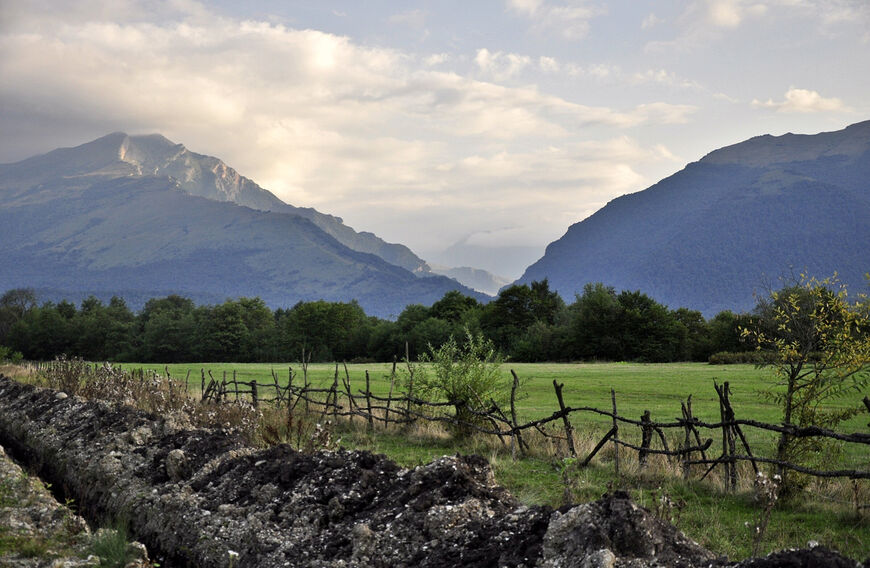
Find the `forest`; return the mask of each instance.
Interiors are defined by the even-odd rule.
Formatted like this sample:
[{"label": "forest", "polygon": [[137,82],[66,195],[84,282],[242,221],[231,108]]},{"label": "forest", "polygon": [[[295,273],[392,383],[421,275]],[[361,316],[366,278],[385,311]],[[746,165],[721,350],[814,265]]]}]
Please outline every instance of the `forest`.
[{"label": "forest", "polygon": [[150,299],[138,313],[130,309],[122,298],[113,297],[107,304],[92,296],[77,305],[67,301],[41,303],[31,289],[11,289],[0,297],[0,346],[29,360],[47,360],[63,354],[95,361],[134,361],[171,363],[201,361],[261,362],[299,360],[304,352],[313,361],[386,361],[416,356],[468,331],[488,337],[509,360],[526,362],[584,360],[654,362],[707,361],[713,353],[746,351],[751,349],[739,341],[739,328],[752,316],[724,311],[707,321],[700,312],[682,308],[672,310],[639,291],[618,291],[599,283],[591,283],[568,305],[543,281],[507,287],[492,301],[486,304],[453,290],[428,307],[414,303],[406,307],[394,322],[367,315],[356,302],[302,301],[289,308],[270,309],[260,297],[231,299],[216,305],[197,305],[190,299],[176,295]]}]

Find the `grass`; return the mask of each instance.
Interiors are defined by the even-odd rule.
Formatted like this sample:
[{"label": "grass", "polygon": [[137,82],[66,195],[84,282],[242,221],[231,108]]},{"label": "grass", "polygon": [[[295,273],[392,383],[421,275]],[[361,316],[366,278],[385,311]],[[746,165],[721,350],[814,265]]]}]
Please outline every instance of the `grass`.
[{"label": "grass", "polygon": [[[682,480],[680,468],[655,459],[647,470],[640,471],[633,453],[621,449],[621,477],[614,476],[612,445],[607,445],[588,468],[579,469],[563,448],[539,437],[533,443],[534,455],[513,462],[509,451],[493,438],[458,442],[437,425],[366,433],[359,418],[354,428],[344,422],[335,429],[344,447],[365,449],[386,454],[404,466],[420,465],[444,454],[479,453],[491,461],[497,479],[524,503],[558,506],[567,501],[582,502],[597,498],[614,486],[631,492],[636,501],[678,525],[689,536],[715,552],[739,559],[751,555],[761,508],[754,500],[753,474],[747,463],[742,465],[740,486],[735,494],[723,493],[717,469],[705,482]],[[564,383],[565,404],[610,409],[610,388],[616,389],[619,414],[637,419],[647,408],[655,421],[671,421],[680,415],[680,402],[692,395],[694,415],[711,423],[719,420],[719,402],[711,384],[729,381],[736,417],[775,423],[781,420],[779,408],[759,394],[771,385],[770,375],[750,365],[662,364],[581,364],[508,364],[502,369],[506,383],[513,368],[523,380],[523,396],[518,402],[519,422],[551,415],[557,407],[552,381]],[[856,509],[856,504],[870,504],[870,487],[864,479],[853,488],[848,481],[818,481],[813,481],[801,501],[778,502],[760,546],[761,553],[789,547],[803,547],[811,539],[863,560],[870,548],[870,509]],[[302,384],[301,369],[297,364],[214,364],[144,365],[124,364],[125,369],[167,370],[175,379],[189,376],[193,393],[200,386],[201,368],[219,379],[225,376],[271,384],[273,370],[285,385],[290,365],[297,374],[294,384]],[[572,415],[579,455],[584,456],[610,426],[610,418],[587,413]],[[353,391],[365,389],[365,371],[369,371],[373,393],[386,394],[390,387],[391,364],[348,365]],[[855,445],[835,458],[838,466],[852,465],[867,470],[870,460],[866,447]],[[335,364],[311,364],[308,370],[309,381],[318,386],[329,386],[336,372]],[[756,455],[771,455],[775,435],[746,429]],[[840,431],[866,431],[867,415],[863,414],[840,426]],[[718,431],[701,435],[714,438],[713,455],[721,443]],[[639,437],[638,429],[623,427],[619,435]],[[832,462],[834,456],[819,456],[820,461]]]},{"label": "grass", "polygon": [[[774,424],[781,421],[781,409],[760,394],[772,385],[769,371],[749,365],[710,365],[701,363],[647,364],[623,363],[579,363],[573,364],[539,363],[510,363],[502,367],[504,382],[509,385],[511,369],[515,370],[523,383],[517,406],[519,423],[548,416],[558,409],[553,386],[553,380],[564,384],[563,395],[567,406],[577,407],[586,406],[607,410],[611,408],[611,387],[615,390],[619,415],[638,420],[645,410],[650,410],[653,421],[669,422],[680,416],[680,403],[691,396],[694,416],[708,422],[719,422],[719,403],[712,381],[731,383],[731,403],[738,419],[751,419]],[[201,373],[210,371],[216,379],[237,377],[241,380],[273,383],[273,370],[282,385],[286,385],[289,368],[293,367],[295,384],[302,384],[301,366],[293,363],[274,364],[201,363],[165,365],[148,365],[129,363],[123,366],[129,369],[142,368],[169,373],[175,378],[189,377],[192,388],[201,385]],[[365,372],[369,371],[372,392],[381,395],[389,393],[392,364],[387,363],[347,364],[354,393],[365,388]],[[574,427],[593,434],[603,435],[610,427],[610,418],[589,413],[580,413],[570,416]],[[746,433],[754,452],[770,456],[776,437],[774,433],[745,428]],[[333,381],[335,364],[311,364],[308,369],[309,381],[318,386],[328,386]],[[868,466],[866,447],[848,445],[840,459],[844,466]],[[866,431],[867,414],[861,414],[839,426],[840,432]],[[640,435],[638,429],[623,427],[620,434],[637,443]],[[398,378],[405,376],[404,366],[398,365]],[[339,366],[339,377],[345,377],[344,366]],[[717,446],[717,431],[709,434]],[[851,403],[860,403],[859,395]],[[848,402],[840,402],[837,406],[845,406]]]}]

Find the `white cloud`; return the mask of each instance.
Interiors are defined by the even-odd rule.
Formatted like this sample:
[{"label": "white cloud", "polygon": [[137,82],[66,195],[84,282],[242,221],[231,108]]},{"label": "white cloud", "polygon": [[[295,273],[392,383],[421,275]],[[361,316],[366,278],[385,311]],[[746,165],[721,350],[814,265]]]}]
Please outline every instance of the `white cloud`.
[{"label": "white cloud", "polygon": [[607,12],[603,7],[592,5],[588,2],[575,0],[571,2],[553,3],[546,0],[507,0],[508,9],[533,21],[535,29],[541,33],[554,31],[569,40],[577,40],[587,35],[590,25],[590,20]]},{"label": "white cloud", "polygon": [[665,20],[661,18],[654,13],[649,13],[643,20],[641,24],[641,28],[645,30],[650,29],[664,22]]},{"label": "white cloud", "polygon": [[774,101],[770,98],[766,101],[753,100],[751,105],[756,108],[765,108],[784,113],[808,113],[831,112],[842,112],[851,110],[838,98],[825,98],[815,91],[803,89],[791,88],[785,94],[784,101]]},{"label": "white cloud", "polygon": [[[135,133],[159,132],[197,152],[215,155],[292,204],[315,207],[344,217],[350,225],[421,249],[468,234],[470,225],[485,230],[507,226],[538,235],[536,242],[551,240],[568,224],[621,193],[639,190],[648,182],[637,165],[668,163],[673,159],[664,148],[641,146],[624,132],[635,126],[686,122],[696,107],[657,101],[621,108],[587,104],[543,92],[533,85],[518,87],[495,84],[489,78],[509,78],[531,69],[596,77],[614,73],[610,66],[580,68],[548,57],[537,58],[480,49],[474,61],[479,71],[466,76],[447,69],[456,57],[445,54],[420,56],[388,48],[364,46],[344,36],[261,21],[241,21],[212,14],[198,4],[110,3],[103,12],[79,12],[76,4],[39,13],[20,8],[0,29],[0,124],[28,122],[30,130],[54,142],[58,124],[75,124],[79,143],[117,129]],[[596,142],[595,129],[604,126],[611,139]],[[545,3],[530,3],[529,11],[549,10]]]},{"label": "white cloud", "polygon": [[482,48],[477,51],[475,58],[475,62],[480,70],[485,74],[497,80],[503,80],[511,78],[517,75],[530,65],[531,61],[531,57],[511,53],[495,52],[490,52],[487,48]]},{"label": "white cloud", "polygon": [[769,9],[765,3],[752,0],[703,0],[702,3],[690,6],[688,13],[698,11],[708,23],[717,28],[731,29],[739,27],[747,18],[757,18],[765,15]]},{"label": "white cloud", "polygon": [[450,55],[446,53],[438,53],[436,54],[432,54],[426,57],[424,61],[427,66],[432,67],[440,65],[447,62],[451,59]]},{"label": "white cloud", "polygon": [[682,88],[700,90],[704,88],[696,81],[680,77],[675,72],[662,69],[648,69],[642,72],[637,72],[631,75],[630,82],[634,84],[647,84],[652,83]]}]

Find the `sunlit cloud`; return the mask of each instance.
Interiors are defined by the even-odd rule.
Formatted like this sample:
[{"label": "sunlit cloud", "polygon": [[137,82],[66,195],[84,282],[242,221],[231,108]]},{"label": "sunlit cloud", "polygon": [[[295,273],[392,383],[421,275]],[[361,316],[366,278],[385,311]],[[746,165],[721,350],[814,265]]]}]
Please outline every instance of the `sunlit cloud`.
[{"label": "sunlit cloud", "polygon": [[[310,206],[344,217],[351,226],[420,248],[468,234],[470,225],[485,231],[497,227],[516,227],[519,233],[536,235],[528,241],[542,247],[586,211],[652,181],[640,173],[639,164],[671,163],[672,156],[657,145],[644,147],[626,134],[600,142],[589,132],[600,127],[621,131],[644,125],[686,123],[697,107],[658,101],[615,107],[589,104],[544,92],[531,82],[515,87],[499,83],[531,71],[601,78],[613,72],[607,65],[581,67],[549,57],[534,57],[482,48],[468,58],[476,67],[469,73],[451,69],[457,56],[446,53],[420,54],[361,44],[345,36],[258,20],[241,20],[220,16],[191,1],[168,4],[106,2],[104,10],[80,11],[75,6],[38,13],[12,7],[0,33],[0,118],[6,125],[13,117],[27,116],[37,145],[40,135],[55,141],[58,125],[73,122],[92,139],[115,129],[136,133],[159,132],[197,152],[215,155],[293,205]],[[557,8],[534,1],[524,9],[538,17]],[[401,13],[395,23],[423,16]]]},{"label": "sunlit cloud", "polygon": [[815,91],[803,89],[791,88],[785,94],[784,101],[775,101],[769,98],[767,101],[753,100],[751,105],[756,108],[769,109],[784,113],[810,113],[833,112],[843,112],[851,110],[838,98],[826,98]]}]

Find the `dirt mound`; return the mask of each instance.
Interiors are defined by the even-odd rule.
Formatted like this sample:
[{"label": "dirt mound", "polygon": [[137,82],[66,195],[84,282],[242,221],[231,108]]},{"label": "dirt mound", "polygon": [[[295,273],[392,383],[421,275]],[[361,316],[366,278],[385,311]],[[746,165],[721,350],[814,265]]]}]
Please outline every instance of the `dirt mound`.
[{"label": "dirt mound", "polygon": [[222,430],[185,430],[173,419],[152,416],[124,407],[84,401],[0,378],[0,442],[17,450],[54,482],[63,484],[86,514],[128,517],[133,533],[162,559],[162,566],[312,566],[413,566],[426,567],[457,566],[576,567],[707,566],[717,564],[712,554],[630,501],[625,493],[613,493],[596,502],[555,511],[547,507],[525,507],[495,483],[486,460],[472,456],[446,457],[408,471],[382,456],[360,451],[319,452],[308,456],[283,445],[263,450],[248,448],[234,433]]}]

